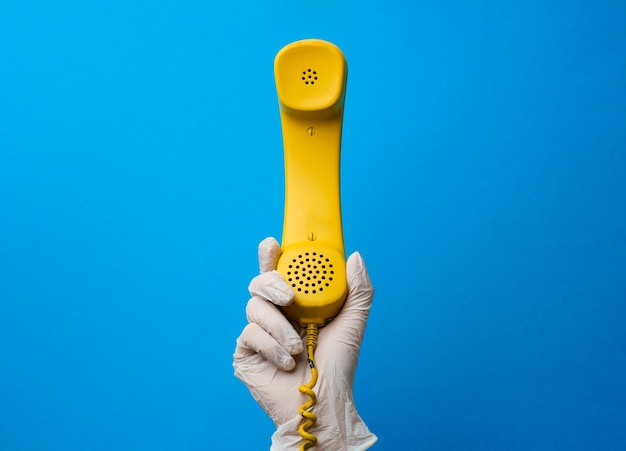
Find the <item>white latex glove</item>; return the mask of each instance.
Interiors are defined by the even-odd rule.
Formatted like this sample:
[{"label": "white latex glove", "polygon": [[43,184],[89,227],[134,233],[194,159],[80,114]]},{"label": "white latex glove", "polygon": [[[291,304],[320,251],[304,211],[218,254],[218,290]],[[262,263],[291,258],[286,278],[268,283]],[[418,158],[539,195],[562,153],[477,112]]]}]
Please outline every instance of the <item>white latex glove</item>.
[{"label": "white latex glove", "polygon": [[[297,450],[303,441],[297,430],[302,418],[298,408],[310,398],[298,392],[298,387],[309,382],[311,376],[303,340],[304,332],[301,326],[292,324],[277,307],[293,303],[294,292],[275,269],[281,253],[280,244],[273,238],[267,238],[259,244],[259,261],[261,273],[250,282],[249,290],[252,297],[247,304],[246,313],[249,323],[238,338],[234,359],[235,374],[249,389],[252,395],[274,422],[278,430],[273,434],[271,451]],[[368,450],[377,440],[357,413],[353,400],[352,387],[361,344],[373,296],[373,288],[360,253],[354,253],[347,260],[348,297],[338,316],[319,331],[315,357],[319,378],[314,389],[317,395],[317,403],[311,411],[317,416],[317,423],[308,430],[318,438],[317,448],[325,451]]]}]

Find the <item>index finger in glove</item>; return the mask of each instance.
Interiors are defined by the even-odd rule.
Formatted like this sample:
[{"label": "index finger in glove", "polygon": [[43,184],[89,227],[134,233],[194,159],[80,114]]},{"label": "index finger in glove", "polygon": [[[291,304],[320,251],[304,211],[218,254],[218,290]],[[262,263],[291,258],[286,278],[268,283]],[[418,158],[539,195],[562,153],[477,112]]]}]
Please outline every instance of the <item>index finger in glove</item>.
[{"label": "index finger in glove", "polygon": [[268,237],[261,242],[258,247],[259,268],[262,273],[276,269],[278,261],[282,253],[280,245],[276,239],[272,237]]}]

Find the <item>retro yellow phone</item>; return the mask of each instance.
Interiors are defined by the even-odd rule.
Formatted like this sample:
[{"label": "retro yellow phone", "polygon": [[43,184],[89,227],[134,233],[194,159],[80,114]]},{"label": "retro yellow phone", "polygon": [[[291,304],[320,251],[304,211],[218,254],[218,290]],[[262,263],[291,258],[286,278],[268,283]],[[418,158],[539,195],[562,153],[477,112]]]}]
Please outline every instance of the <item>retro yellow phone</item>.
[{"label": "retro yellow phone", "polygon": [[340,200],[340,158],[342,126],[347,76],[347,62],[341,50],[332,43],[314,38],[290,43],[279,51],[274,62],[275,81],[279,101],[284,150],[285,172],[285,205],[281,257],[276,268],[295,291],[294,303],[283,308],[284,315],[307,327],[306,345],[311,375],[311,381],[298,390],[311,398],[298,409],[303,419],[298,430],[303,439],[301,450],[305,450],[317,443],[317,438],[308,431],[318,419],[311,410],[317,401],[313,389],[318,377],[314,356],[318,329],[338,314],[348,293]]},{"label": "retro yellow phone", "polygon": [[285,315],[303,324],[323,325],[337,314],[343,304],[347,293],[339,182],[340,156],[343,114],[347,75],[346,59],[339,48],[327,41],[309,39],[292,43],[280,50],[275,59],[275,79],[280,108],[285,160],[285,203],[282,245],[283,253],[277,268],[296,292],[295,302],[284,310]]}]

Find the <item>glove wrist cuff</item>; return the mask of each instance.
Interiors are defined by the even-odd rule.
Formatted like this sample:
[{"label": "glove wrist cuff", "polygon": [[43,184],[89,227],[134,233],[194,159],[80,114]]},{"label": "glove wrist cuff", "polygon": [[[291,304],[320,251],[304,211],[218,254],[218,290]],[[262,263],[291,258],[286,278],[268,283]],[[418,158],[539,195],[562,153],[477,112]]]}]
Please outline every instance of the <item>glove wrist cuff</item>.
[{"label": "glove wrist cuff", "polygon": [[[376,443],[377,437],[370,431],[365,423],[358,414],[351,401],[347,401],[341,406],[333,406],[334,418],[329,418],[331,411],[318,415],[318,422],[308,431],[317,437],[320,449],[328,449],[346,451],[360,451],[367,450]],[[299,448],[303,440],[297,431],[302,418],[298,416],[285,423],[280,425],[272,436],[271,451],[288,451]]]}]

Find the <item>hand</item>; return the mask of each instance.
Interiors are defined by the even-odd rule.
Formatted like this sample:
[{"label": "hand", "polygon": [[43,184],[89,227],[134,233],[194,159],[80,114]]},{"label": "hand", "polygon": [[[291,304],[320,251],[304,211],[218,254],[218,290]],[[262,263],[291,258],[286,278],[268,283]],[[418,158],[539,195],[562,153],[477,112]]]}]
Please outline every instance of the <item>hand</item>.
[{"label": "hand", "polygon": [[[249,286],[251,297],[246,308],[246,315],[249,323],[238,338],[234,359],[235,374],[249,389],[252,395],[274,422],[278,429],[272,437],[272,450],[296,450],[302,439],[297,431],[301,419],[298,408],[310,398],[297,391],[299,386],[309,381],[310,373],[303,341],[304,331],[302,326],[292,324],[277,307],[292,304],[295,294],[275,268],[281,253],[280,245],[274,238],[267,238],[259,244],[259,261],[261,273],[252,280]],[[312,409],[319,420],[309,431],[317,436],[320,450],[364,450],[373,445],[377,440],[359,416],[354,405],[352,388],[361,344],[373,296],[373,288],[360,253],[354,253],[347,259],[348,296],[338,316],[319,330],[315,359],[319,377],[316,387],[317,403]]]}]

